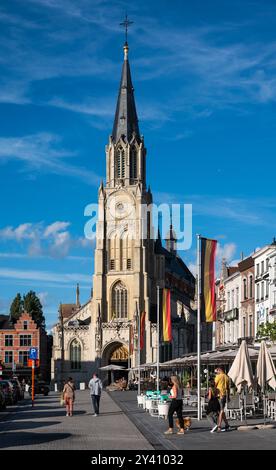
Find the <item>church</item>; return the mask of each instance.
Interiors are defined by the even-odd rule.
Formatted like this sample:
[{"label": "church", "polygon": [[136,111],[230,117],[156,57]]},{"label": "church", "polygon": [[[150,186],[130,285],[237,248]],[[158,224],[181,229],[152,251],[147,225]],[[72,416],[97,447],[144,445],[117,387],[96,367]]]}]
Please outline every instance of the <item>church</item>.
[{"label": "church", "polygon": [[[177,238],[171,222],[164,247],[160,234],[153,236],[154,230],[152,212],[153,196],[146,180],[146,151],[144,137],[140,132],[130,68],[128,42],[124,43],[124,58],[112,133],[106,146],[106,183],[101,182],[98,192],[98,217],[96,233],[95,264],[91,296],[85,304],[81,305],[80,300],[79,285],[76,291],[76,304],[60,304],[58,321],[53,330],[52,380],[57,382],[70,376],[78,383],[88,381],[94,371],[109,364],[115,364],[127,368],[138,366],[138,317],[145,311],[145,328],[144,343],[140,358],[140,364],[156,362],[157,344],[157,293],[160,293],[159,310],[162,319],[162,288],[170,288],[171,295],[172,342],[162,342],[162,320],[160,327],[159,357],[161,362],[181,356],[186,353],[196,351],[196,327],[195,278],[177,252]],[[210,326],[202,324],[202,351],[211,349],[212,333]]]}]

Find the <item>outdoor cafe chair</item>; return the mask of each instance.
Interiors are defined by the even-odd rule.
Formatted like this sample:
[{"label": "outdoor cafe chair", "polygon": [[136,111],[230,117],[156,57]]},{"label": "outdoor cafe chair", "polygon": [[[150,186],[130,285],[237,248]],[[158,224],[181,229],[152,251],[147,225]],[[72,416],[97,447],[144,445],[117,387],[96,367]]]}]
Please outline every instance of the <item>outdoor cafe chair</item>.
[{"label": "outdoor cafe chair", "polygon": [[170,402],[159,402],[158,405],[158,418],[161,418],[159,417],[166,419],[168,415],[169,405],[170,407]]},{"label": "outdoor cafe chair", "polygon": [[236,419],[240,419],[242,422],[243,410],[243,406],[242,401],[240,395],[236,395],[232,397],[231,397],[229,401],[226,404],[225,411],[227,419],[231,419],[235,420]]},{"label": "outdoor cafe chair", "polygon": [[145,396],[141,395],[137,395],[137,399],[138,407],[143,407],[143,397]]},{"label": "outdoor cafe chair", "polygon": [[246,410],[246,414],[250,414],[251,415],[255,413],[256,407],[256,402],[254,394],[254,392],[252,392],[247,394],[246,395],[246,402],[245,400],[246,405],[245,406]]},{"label": "outdoor cafe chair", "polygon": [[265,413],[267,417],[275,421],[276,421],[276,401],[274,400],[267,400],[266,403],[266,408]]},{"label": "outdoor cafe chair", "polygon": [[150,415],[153,416],[158,416],[158,409],[159,399],[157,398],[153,398],[151,401],[151,406],[149,410]]}]

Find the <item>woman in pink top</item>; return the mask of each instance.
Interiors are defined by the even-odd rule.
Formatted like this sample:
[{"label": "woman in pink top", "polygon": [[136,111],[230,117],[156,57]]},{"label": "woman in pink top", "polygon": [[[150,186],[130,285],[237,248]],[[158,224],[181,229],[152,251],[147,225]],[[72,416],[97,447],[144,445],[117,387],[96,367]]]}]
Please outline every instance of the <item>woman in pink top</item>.
[{"label": "woman in pink top", "polygon": [[69,376],[68,380],[63,389],[63,394],[66,407],[66,416],[72,416],[73,414],[73,405],[75,398],[75,386],[72,378],[70,377]]}]

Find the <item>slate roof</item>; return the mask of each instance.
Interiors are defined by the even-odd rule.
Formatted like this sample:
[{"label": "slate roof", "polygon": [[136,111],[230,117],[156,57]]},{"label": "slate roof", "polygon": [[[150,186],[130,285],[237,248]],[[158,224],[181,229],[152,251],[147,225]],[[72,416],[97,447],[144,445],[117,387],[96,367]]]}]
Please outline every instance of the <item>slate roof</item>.
[{"label": "slate roof", "polygon": [[[132,83],[129,63],[127,54],[126,53],[123,65],[120,86],[118,96],[115,116],[112,134],[113,139],[116,144],[122,136],[125,141],[130,142],[134,133],[137,139],[140,140],[140,135],[137,115],[134,94],[134,89]],[[128,47],[126,44],[125,47],[128,51]]]}]

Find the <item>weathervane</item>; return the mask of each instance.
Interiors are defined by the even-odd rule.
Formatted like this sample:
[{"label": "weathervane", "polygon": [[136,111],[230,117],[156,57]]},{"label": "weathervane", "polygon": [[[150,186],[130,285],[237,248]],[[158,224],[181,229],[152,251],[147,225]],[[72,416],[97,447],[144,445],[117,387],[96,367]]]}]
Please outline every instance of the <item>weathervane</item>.
[{"label": "weathervane", "polygon": [[120,26],[123,26],[125,29],[125,42],[127,45],[128,31],[129,26],[133,24],[133,22],[128,19],[128,15],[126,13],[125,19],[121,24],[120,22]]}]

